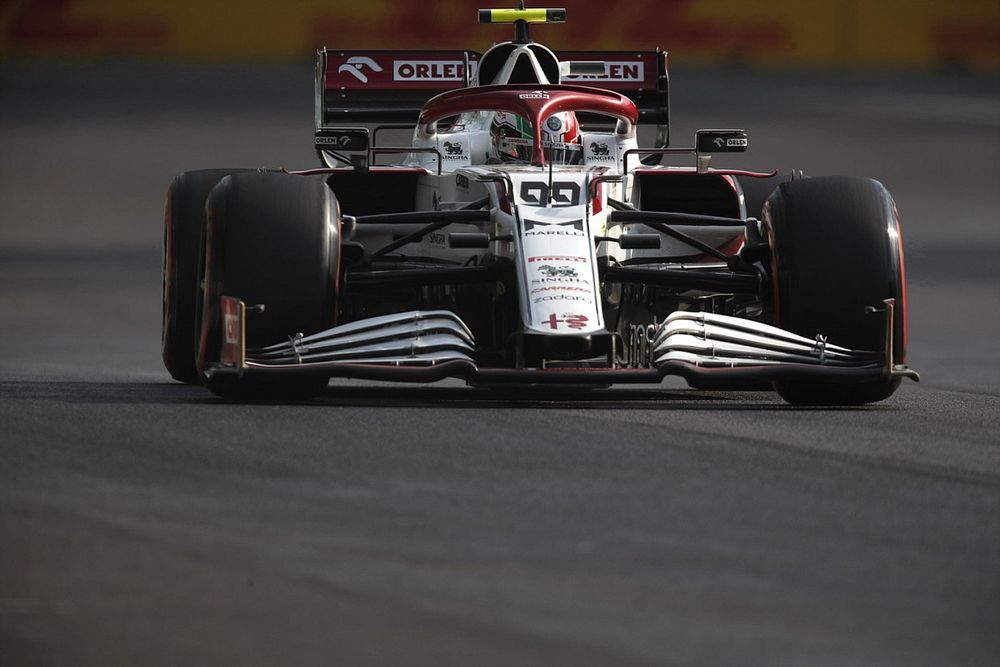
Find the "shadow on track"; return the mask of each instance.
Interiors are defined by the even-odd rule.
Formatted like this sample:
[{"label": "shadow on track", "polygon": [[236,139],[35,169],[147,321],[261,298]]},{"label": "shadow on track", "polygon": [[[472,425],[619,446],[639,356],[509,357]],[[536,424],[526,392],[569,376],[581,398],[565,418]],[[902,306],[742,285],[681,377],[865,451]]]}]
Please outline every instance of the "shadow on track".
[{"label": "shadow on track", "polygon": [[893,409],[891,405],[836,408],[804,408],[787,405],[775,394],[766,391],[748,392],[709,392],[690,389],[643,387],[590,388],[568,387],[507,387],[495,389],[460,386],[409,385],[360,385],[332,384],[318,397],[309,401],[259,401],[231,402],[212,396],[204,388],[169,382],[82,382],[0,381],[0,400],[47,400],[83,404],[118,404],[259,405],[282,405],[302,407],[361,407],[451,409],[495,409],[499,408],[564,409],[687,410],[758,411],[791,410],[856,410]]}]

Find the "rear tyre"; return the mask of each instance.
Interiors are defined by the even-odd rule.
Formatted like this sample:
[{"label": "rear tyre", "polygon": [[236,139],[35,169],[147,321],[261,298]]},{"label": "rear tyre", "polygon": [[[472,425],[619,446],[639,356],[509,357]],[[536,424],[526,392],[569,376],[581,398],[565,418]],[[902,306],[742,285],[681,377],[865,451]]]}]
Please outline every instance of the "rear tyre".
[{"label": "rear tyre", "polygon": [[219,360],[221,340],[220,296],[230,296],[242,300],[249,306],[264,304],[264,312],[247,314],[246,347],[260,347],[287,340],[290,335],[315,333],[332,326],[336,310],[340,244],[340,222],[338,201],[323,179],[276,173],[235,174],[222,180],[209,195],[204,226],[198,352],[198,369],[205,384],[214,393],[228,399],[306,399],[319,393],[327,386],[327,376],[266,377],[205,374],[207,366]]},{"label": "rear tyre", "polygon": [[[853,177],[822,177],[782,183],[769,198],[763,210],[772,250],[773,313],[777,326],[810,338],[822,333],[831,343],[859,350],[882,350],[885,346],[884,314],[866,314],[867,306],[882,307],[884,299],[895,298],[893,346],[897,362],[905,361],[906,331],[906,307],[903,257],[896,206],[886,188],[875,180]],[[889,398],[899,385],[899,378],[887,378],[860,384],[791,380],[776,381],[775,388],[787,402],[797,405],[861,405]]]},{"label": "rear tyre", "polygon": [[196,327],[196,306],[198,286],[200,241],[206,200],[213,187],[227,175],[249,171],[245,169],[214,169],[183,172],[178,175],[168,189],[165,209],[163,281],[162,354],[165,367],[174,379],[188,384],[199,384],[201,380],[196,365],[197,334]]}]

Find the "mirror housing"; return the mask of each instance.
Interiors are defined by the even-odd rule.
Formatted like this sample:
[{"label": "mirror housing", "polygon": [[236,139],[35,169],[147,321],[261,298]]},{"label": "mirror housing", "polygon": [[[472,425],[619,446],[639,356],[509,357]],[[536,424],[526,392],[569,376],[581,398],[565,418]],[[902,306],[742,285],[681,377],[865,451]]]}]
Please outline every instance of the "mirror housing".
[{"label": "mirror housing", "polygon": [[368,128],[340,128],[324,127],[316,129],[315,136],[315,149],[319,151],[368,151],[370,144],[370,134]]},{"label": "mirror housing", "polygon": [[696,132],[696,152],[701,153],[721,153],[744,152],[748,150],[748,136],[746,130],[742,129],[703,129]]}]

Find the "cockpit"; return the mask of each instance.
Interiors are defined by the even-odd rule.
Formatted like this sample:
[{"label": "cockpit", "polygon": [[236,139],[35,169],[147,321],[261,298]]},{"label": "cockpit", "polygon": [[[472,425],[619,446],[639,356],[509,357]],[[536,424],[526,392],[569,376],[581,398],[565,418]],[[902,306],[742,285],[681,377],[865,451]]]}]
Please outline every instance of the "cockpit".
[{"label": "cockpit", "polygon": [[[472,87],[443,93],[428,102],[421,113],[414,138],[414,146],[433,147],[442,152],[444,167],[483,164],[575,165],[588,162],[587,146],[593,146],[592,156],[614,159],[622,142],[634,142],[638,112],[634,102],[620,93],[582,86],[550,85],[515,87],[505,85]],[[614,128],[614,132],[584,132],[579,121],[579,114],[604,116]],[[459,155],[465,164],[457,164]]]}]

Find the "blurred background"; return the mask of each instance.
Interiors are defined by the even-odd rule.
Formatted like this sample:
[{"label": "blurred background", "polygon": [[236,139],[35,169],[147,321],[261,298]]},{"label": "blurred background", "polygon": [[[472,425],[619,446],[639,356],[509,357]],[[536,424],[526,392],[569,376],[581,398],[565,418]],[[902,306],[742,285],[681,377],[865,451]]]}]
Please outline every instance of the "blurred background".
[{"label": "blurred background", "polygon": [[[555,4],[568,8],[571,30],[558,27],[540,28],[538,36],[555,48],[650,49],[658,47],[670,50],[675,64],[766,66],[770,67],[995,68],[1000,64],[1000,4],[992,0],[835,0],[746,2],[739,0],[631,0],[625,4],[599,0],[565,0]],[[310,57],[318,45],[357,48],[470,48],[485,42],[508,40],[509,28],[496,26],[473,29],[474,10],[481,6],[513,6],[517,3],[435,0],[422,2],[301,0],[279,3],[256,0],[237,2],[178,0],[168,3],[138,3],[121,0],[3,0],[0,4],[0,58],[228,60],[286,60]]]}]

